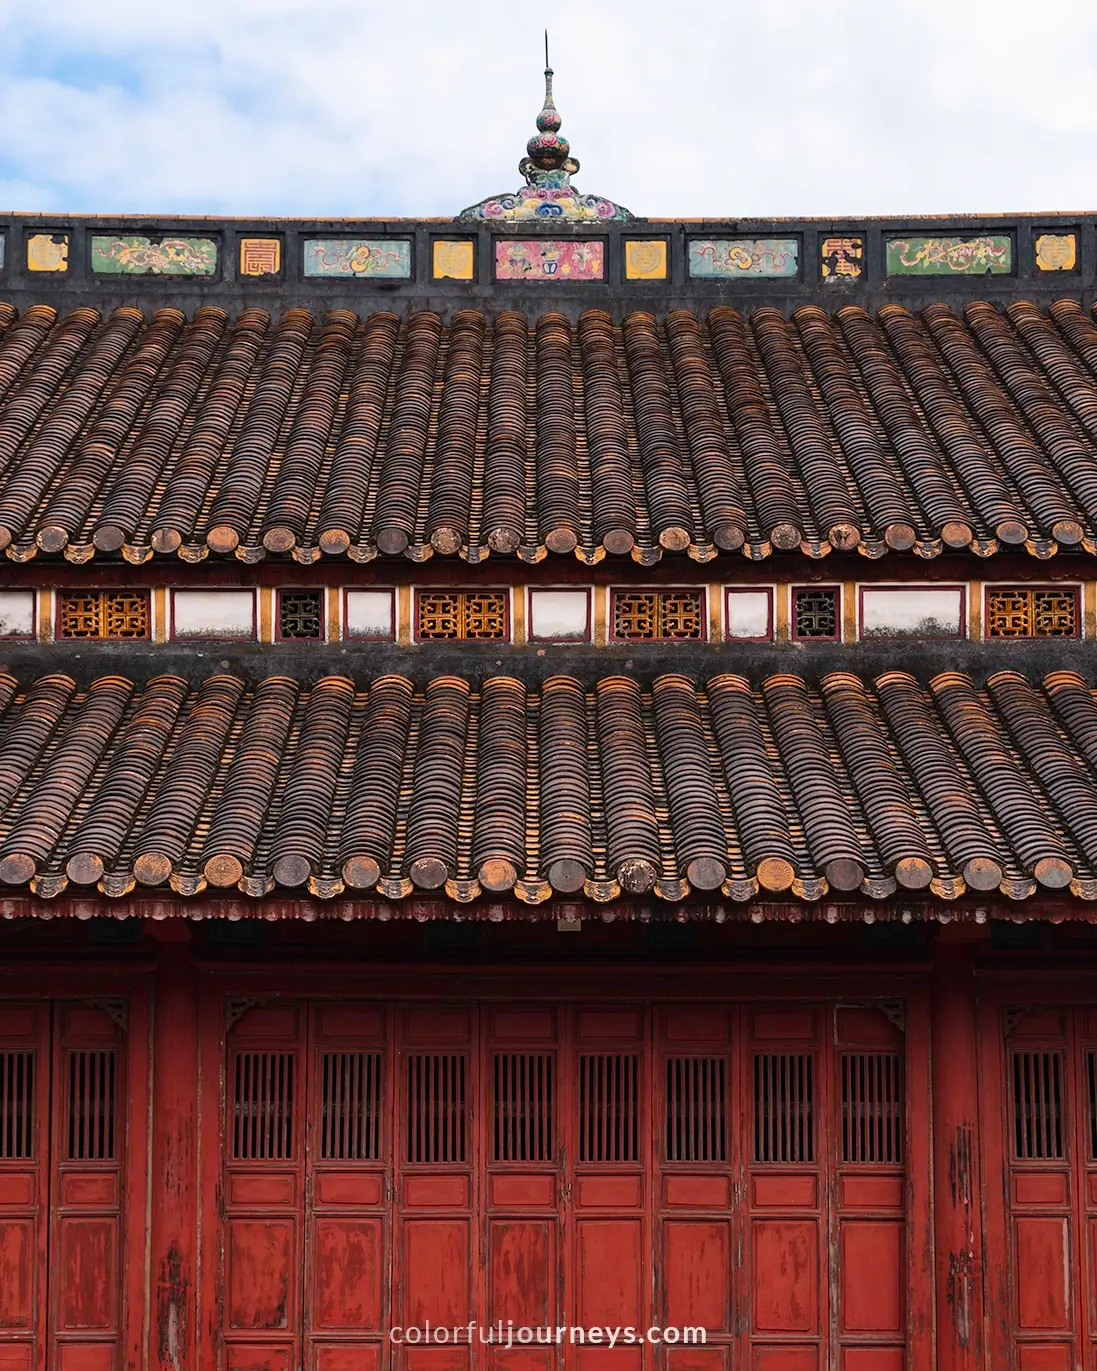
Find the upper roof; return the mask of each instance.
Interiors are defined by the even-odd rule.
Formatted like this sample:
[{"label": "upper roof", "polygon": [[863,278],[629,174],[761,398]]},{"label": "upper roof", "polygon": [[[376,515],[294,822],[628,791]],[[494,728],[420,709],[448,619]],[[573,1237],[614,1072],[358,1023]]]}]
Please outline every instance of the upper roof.
[{"label": "upper roof", "polygon": [[773,307],[581,313],[575,323],[559,310],[531,317],[517,311],[373,312],[200,308],[189,318],[173,305],[152,311],[0,307],[0,544],[16,562],[40,554],[146,560],[158,555],[293,559],[512,555],[534,562],[550,553],[597,560],[610,553],[649,563],[670,551],[705,561],[721,553],[756,557],[798,548],[812,557],[854,548],[868,558],[910,549],[924,557],[967,546],[980,555],[1019,545],[1044,558],[1062,547],[1097,551],[1097,325],[1078,299],[1062,299],[1043,309],[1028,301],[881,308],[800,306],[789,318]]},{"label": "upper roof", "polygon": [[682,674],[661,675],[648,686],[618,674],[587,687],[564,675],[530,686],[508,675],[477,682],[440,675],[419,688],[401,674],[363,682],[332,675],[308,687],[281,675],[249,684],[228,673],[192,685],[178,675],[157,676],[138,688],[121,676],[101,676],[84,689],[60,673],[25,682],[0,676],[0,882],[48,896],[95,886],[114,898],[146,886],[194,896],[208,887],[262,898],[280,887],[319,897],[399,901],[416,891],[442,893],[458,905],[509,897],[530,906],[582,894],[599,903],[647,895],[674,903],[697,891],[706,900],[819,899],[827,893],[953,901],[969,890],[1021,900],[1041,890],[1097,900],[1097,694],[1083,675],[1063,670],[1032,681],[1014,671],[995,672],[982,688],[960,672],[941,673],[925,687],[905,672],[888,671],[871,683],[845,671],[827,674],[815,688],[791,673],[757,679],[721,672],[700,686]]}]

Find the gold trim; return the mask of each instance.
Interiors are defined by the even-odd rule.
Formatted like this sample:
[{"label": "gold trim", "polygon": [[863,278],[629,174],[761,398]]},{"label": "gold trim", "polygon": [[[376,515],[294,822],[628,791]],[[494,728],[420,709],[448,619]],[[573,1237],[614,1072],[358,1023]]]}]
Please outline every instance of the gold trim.
[{"label": "gold trim", "polygon": [[967,584],[967,637],[973,641],[980,641],[983,636],[983,583],[979,581],[972,581]]},{"label": "gold trim", "polygon": [[510,622],[511,630],[510,639],[513,645],[520,646],[525,646],[528,640],[526,610],[527,612],[527,596],[529,587],[518,586],[510,588]]},{"label": "gold trim", "polygon": [[169,637],[168,590],[167,586],[157,586],[152,589],[151,606],[151,636],[153,641],[159,643],[167,642]]},{"label": "gold trim", "polygon": [[258,640],[263,643],[271,643],[274,639],[273,631],[274,619],[274,601],[275,591],[273,587],[258,587]]},{"label": "gold trim", "polygon": [[53,642],[54,634],[55,595],[52,590],[42,589],[37,592],[38,637],[42,642]]},{"label": "gold trim", "polygon": [[778,583],[773,587],[774,605],[774,638],[777,643],[786,643],[790,642],[791,587],[790,583]]},{"label": "gold trim", "polygon": [[844,582],[838,585],[837,589],[840,597],[840,611],[842,627],[841,642],[846,643],[856,643],[858,636],[859,596],[857,583]]},{"label": "gold trim", "polygon": [[708,604],[708,639],[712,642],[722,642],[724,638],[724,625],[723,600],[725,592],[722,583],[709,582],[706,588]]},{"label": "gold trim", "polygon": [[1097,636],[1097,582],[1085,581],[1081,585],[1083,616],[1083,638],[1092,639]]},{"label": "gold trim", "polygon": [[413,588],[409,585],[402,585],[396,588],[396,636],[398,644],[405,646],[411,645],[413,638]]}]

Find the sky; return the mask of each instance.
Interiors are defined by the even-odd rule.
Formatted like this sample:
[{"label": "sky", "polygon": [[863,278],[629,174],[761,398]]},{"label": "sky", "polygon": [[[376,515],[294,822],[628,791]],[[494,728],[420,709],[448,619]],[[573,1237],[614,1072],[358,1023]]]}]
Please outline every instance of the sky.
[{"label": "sky", "polygon": [[557,106],[581,169],[574,183],[649,217],[721,217],[1077,211],[1097,204],[1097,7],[1092,0],[1057,0],[1051,7],[1013,0],[565,0],[173,0],[0,0],[0,209],[56,212],[262,214],[363,217],[445,215],[520,183],[517,167],[542,99],[543,27],[549,24]]}]

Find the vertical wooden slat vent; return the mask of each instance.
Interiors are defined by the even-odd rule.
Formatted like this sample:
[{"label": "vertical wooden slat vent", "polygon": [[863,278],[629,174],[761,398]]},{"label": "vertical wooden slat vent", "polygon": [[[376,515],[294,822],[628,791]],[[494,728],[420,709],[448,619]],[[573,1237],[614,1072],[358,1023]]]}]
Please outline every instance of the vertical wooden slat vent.
[{"label": "vertical wooden slat vent", "polygon": [[593,1054],[580,1056],[580,1134],[579,1157],[582,1162],[635,1162],[639,1160],[639,1060],[635,1054]]},{"label": "vertical wooden slat vent", "polygon": [[34,1149],[34,1088],[35,1056],[33,1052],[0,1052],[0,1160],[15,1160],[32,1158]]},{"label": "vertical wooden slat vent", "polygon": [[1012,1054],[1012,1085],[1014,1120],[1014,1148],[1016,1158],[1022,1160],[1039,1160],[1056,1159],[1065,1157],[1062,1112],[1062,1059],[1056,1051],[1017,1051]]},{"label": "vertical wooden slat vent", "polygon": [[903,1114],[900,1053],[843,1053],[841,1057],[842,1119],[842,1162],[859,1164],[872,1163],[900,1165],[902,1161]]},{"label": "vertical wooden slat vent", "polygon": [[552,1160],[554,1147],[554,1060],[550,1053],[499,1053],[493,1059],[494,1107],[494,1160],[501,1162],[547,1162]]},{"label": "vertical wooden slat vent", "polygon": [[407,1160],[413,1163],[464,1163],[467,1159],[466,1088],[466,1058],[459,1054],[415,1054],[408,1057],[407,1092]]},{"label": "vertical wooden slat vent", "polygon": [[376,1161],[381,1157],[381,1054],[377,1052],[332,1052],[323,1054],[321,1068],[321,1157],[325,1160],[356,1161]]},{"label": "vertical wooden slat vent", "polygon": [[293,1157],[295,1060],[291,1052],[247,1052],[236,1055],[234,1067],[234,1126],[233,1159],[256,1161],[289,1160]]},{"label": "vertical wooden slat vent", "polygon": [[726,1060],[722,1058],[669,1058],[666,1063],[666,1159],[673,1162],[725,1162],[727,1157],[726,1088]]},{"label": "vertical wooden slat vent", "polygon": [[759,1053],[754,1056],[754,1158],[755,1162],[808,1163],[815,1161],[815,1061],[812,1054]]},{"label": "vertical wooden slat vent", "polygon": [[68,1122],[67,1159],[71,1161],[106,1161],[115,1160],[117,1060],[116,1051],[107,1049],[87,1049],[71,1051],[68,1058]]}]

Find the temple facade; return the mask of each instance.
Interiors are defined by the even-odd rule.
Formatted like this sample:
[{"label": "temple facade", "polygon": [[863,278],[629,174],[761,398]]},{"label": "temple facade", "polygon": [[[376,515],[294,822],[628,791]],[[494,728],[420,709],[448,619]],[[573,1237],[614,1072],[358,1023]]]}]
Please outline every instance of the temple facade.
[{"label": "temple facade", "polygon": [[523,184],[444,220],[247,220],[0,214],[0,1369],[26,1371],[1071,1371],[1097,1367],[1097,216],[661,222],[580,190],[548,77],[545,105],[518,171]]}]

